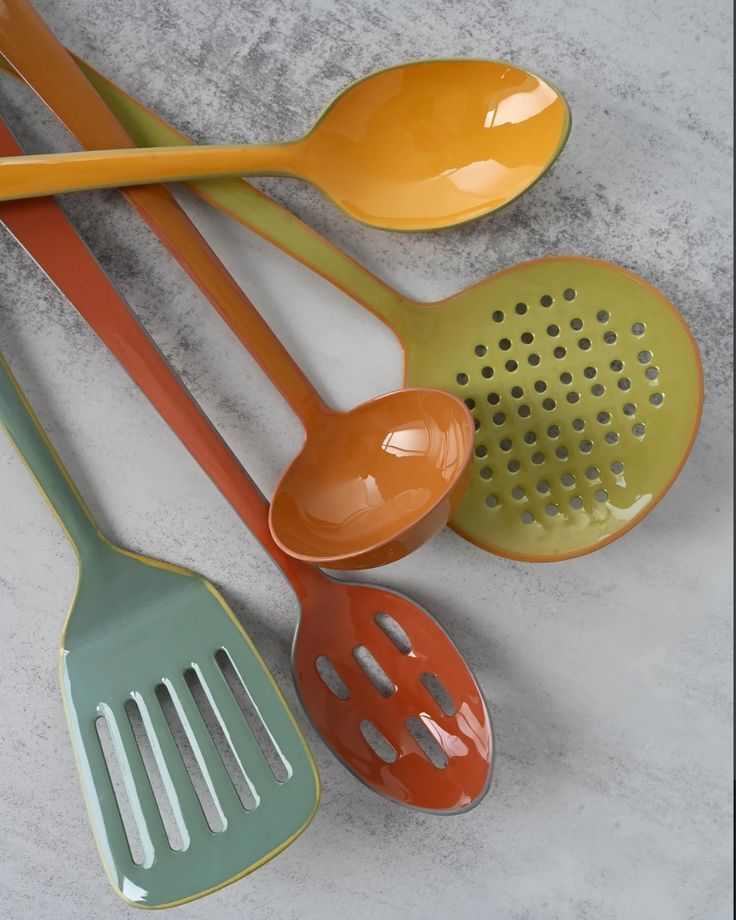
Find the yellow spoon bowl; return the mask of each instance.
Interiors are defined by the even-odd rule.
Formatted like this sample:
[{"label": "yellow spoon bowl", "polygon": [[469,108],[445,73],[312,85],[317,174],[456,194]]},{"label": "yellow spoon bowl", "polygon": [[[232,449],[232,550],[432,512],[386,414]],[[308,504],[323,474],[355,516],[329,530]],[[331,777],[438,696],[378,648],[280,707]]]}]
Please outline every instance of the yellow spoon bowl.
[{"label": "yellow spoon bowl", "polygon": [[513,201],[540,178],[557,158],[570,132],[570,111],[562,95],[545,80],[507,63],[488,60],[437,60],[404,64],[370,75],[348,87],[326,110],[311,131],[299,140],[276,145],[179,147],[136,150],[95,151],[0,159],[0,201],[88,189],[228,176],[273,175],[299,177],[310,181],[353,219],[381,229],[411,231],[437,229],[476,219]]},{"label": "yellow spoon bowl", "polygon": [[300,143],[300,171],[351,216],[364,224],[395,230],[422,230],[446,227],[478,218],[515,200],[547,171],[562,150],[570,131],[570,111],[562,95],[544,80],[507,63],[485,60],[438,60],[401,65],[364,78],[345,90],[328,108],[313,130]]}]

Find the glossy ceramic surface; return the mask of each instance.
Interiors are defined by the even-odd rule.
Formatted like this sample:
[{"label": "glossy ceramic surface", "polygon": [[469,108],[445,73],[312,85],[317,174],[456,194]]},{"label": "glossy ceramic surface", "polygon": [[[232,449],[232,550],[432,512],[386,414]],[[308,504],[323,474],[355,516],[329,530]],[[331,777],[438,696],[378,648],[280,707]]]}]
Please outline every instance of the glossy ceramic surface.
[{"label": "glossy ceramic surface", "polygon": [[412,600],[381,588],[342,584],[326,604],[307,604],[292,648],[292,662],[298,693],[322,738],[361,781],[383,795],[411,807],[444,814],[464,812],[476,805],[489,789],[493,751],[491,724],[481,691],[460,655],[436,621]]},{"label": "glossy ceramic surface", "polygon": [[[284,550],[312,563],[337,568],[361,569],[386,564],[415,550],[447,523],[449,513],[467,480],[462,479],[472,456],[473,424],[463,404],[444,395],[425,398],[425,406],[437,406],[439,414],[424,455],[416,455],[412,467],[392,462],[385,445],[393,435],[394,418],[413,397],[404,393],[391,394],[364,411],[341,414],[331,412],[259,314],[164,188],[131,189],[127,194],[155,232],[161,233],[173,254],[199,282],[207,296],[305,424],[306,444],[297,461],[299,472],[291,476],[288,496],[274,496],[280,512],[273,520],[274,534]],[[0,21],[0,45],[22,75],[87,147],[113,142],[133,147],[132,141],[49,30],[25,0],[1,0],[12,15]],[[315,527],[310,515],[316,503],[333,510],[328,553],[324,535],[325,523]],[[434,490],[421,504],[396,501],[397,495],[406,497],[414,490],[413,477]],[[455,441],[446,437],[448,415],[454,415]],[[335,437],[352,452],[334,453]],[[319,457],[306,477],[305,457]],[[370,485],[380,477],[380,491]],[[366,429],[358,430],[359,420],[365,420]],[[346,523],[342,529],[334,526],[338,519]],[[425,411],[425,424],[434,425]],[[375,504],[384,495],[382,507]]]},{"label": "glossy ceramic surface", "polygon": [[570,112],[562,95],[543,79],[504,62],[485,60],[435,60],[400,65],[369,76],[347,88],[325,112],[315,128],[298,145],[298,173],[311,180],[353,218],[372,226],[405,231],[441,228],[475,219],[512,202],[543,175],[561,152],[570,131]]},{"label": "glossy ceramic surface", "polygon": [[[235,881],[272,858],[302,833],[315,814],[319,798],[319,780],[310,752],[268,669],[222,597],[210,583],[195,573],[116,548],[101,534],[4,362],[0,355],[0,420],[77,550],[81,574],[61,642],[60,671],[65,710],[92,827],[105,870],[118,894],[135,907],[162,907],[188,901]],[[162,687],[170,694],[224,826],[213,833],[159,699]],[[246,809],[227,770],[184,676],[194,669],[253,796]],[[282,778],[278,780],[230,688],[215,656],[226,653],[279,757]],[[142,719],[177,827],[176,844],[171,840],[159,809],[129,712],[131,703]],[[143,855],[136,860],[122,817],[97,728],[100,720],[106,722]]]},{"label": "glossy ceramic surface", "polygon": [[[318,429],[313,429],[302,450],[281,479],[275,491],[270,513],[271,530],[278,544],[289,553],[310,562],[326,560],[331,567],[370,567],[399,559],[434,535],[450,519],[469,481],[468,473],[473,440],[469,419],[458,413],[456,400],[441,390],[408,389],[384,395],[344,414],[327,416]],[[365,551],[372,544],[376,551]]]},{"label": "glossy ceramic surface", "polygon": [[[481,692],[450,639],[421,607],[391,591],[331,580],[322,572],[284,553],[274,541],[268,526],[268,504],[136,321],[52,198],[0,204],[0,218],[103,340],[291,582],[301,604],[301,621],[292,650],[295,682],[305,710],[334,753],[360,779],[378,793],[412,807],[445,813],[463,811],[478,803],[489,787],[493,749],[490,720]],[[384,697],[365,671],[356,676],[341,664],[347,655],[352,655],[362,646],[373,650],[397,689]],[[386,660],[381,637],[372,624],[378,614],[398,620],[412,644],[402,658]],[[318,657],[336,661],[350,687],[349,696],[336,695],[322,679],[316,680]],[[425,675],[437,675],[457,710],[449,716],[419,680]],[[435,766],[407,726],[409,719],[414,727],[419,719],[445,759]],[[396,756],[378,752],[355,732],[365,723],[379,726]],[[3,152],[13,153],[12,139],[5,131]],[[338,633],[332,622],[333,612],[343,620]]]},{"label": "glossy ceramic surface", "polygon": [[125,151],[105,151],[32,157],[24,161],[0,163],[0,199],[58,193],[92,188],[232,175],[291,175],[310,180],[352,218],[372,226],[394,230],[424,230],[444,227],[475,219],[510,203],[542,176],[562,150],[570,129],[570,111],[559,92],[538,77],[503,62],[478,60],[440,60],[405,64],[365,77],[341,93],[305,138],[287,144],[258,147],[212,147]]},{"label": "glossy ceramic surface", "polygon": [[[471,405],[478,426],[471,486],[449,526],[490,552],[527,561],[553,561],[593,551],[628,531],[656,506],[683,466],[696,435],[702,404],[702,372],[696,345],[680,314],[662,294],[631,272],[602,261],[568,257],[529,262],[493,276],[441,302],[425,305],[404,297],[242,179],[190,183],[193,192],[275,244],[355,298],[396,332],[404,347],[406,384],[445,388]],[[138,144],[192,143],[82,61],[76,60]]]}]

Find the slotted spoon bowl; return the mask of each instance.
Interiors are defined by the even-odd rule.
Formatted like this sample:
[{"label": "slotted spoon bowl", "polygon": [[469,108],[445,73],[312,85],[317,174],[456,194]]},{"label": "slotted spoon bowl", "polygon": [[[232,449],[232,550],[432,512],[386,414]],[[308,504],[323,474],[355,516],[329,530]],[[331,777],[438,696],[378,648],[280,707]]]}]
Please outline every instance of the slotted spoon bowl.
[{"label": "slotted spoon bowl", "polygon": [[[191,571],[115,547],[99,530],[0,354],[0,421],[61,523],[78,556],[80,572],[76,594],[61,639],[60,672],[64,706],[93,831],[106,873],[118,894],[136,907],[169,907],[197,898],[232,882],[273,858],[301,834],[313,818],[319,801],[319,779],[309,749],[270,672],[223,598],[209,581]],[[157,694],[163,688],[172,700],[222,823],[213,833]],[[194,669],[253,799],[246,810],[184,677]],[[126,706],[133,701],[140,715],[179,831],[177,848],[168,835]],[[282,763],[283,779],[277,779],[251,726],[236,701],[216,656],[225,653]],[[106,723],[143,852],[136,863],[98,731],[100,719]]]},{"label": "slotted spoon bowl", "polygon": [[[411,807],[446,814],[464,812],[478,803],[489,789],[493,751],[491,725],[486,704],[471,671],[446,633],[425,610],[407,598],[386,589],[335,581],[280,549],[269,531],[267,503],[128,309],[52,198],[0,204],[0,218],[102,339],[289,579],[301,603],[301,617],[292,648],[293,675],[303,706],[323,739],[348,769],[377,793]],[[0,120],[0,152],[11,154],[18,147]]]},{"label": "slotted spoon bowl", "polygon": [[[599,549],[630,530],[656,506],[678,475],[695,440],[702,407],[702,371],[697,346],[682,317],[668,299],[636,274],[607,262],[579,257],[550,258],[514,266],[442,301],[426,304],[404,297],[244,180],[226,179],[187,183],[193,192],[310,267],[365,306],[396,333],[404,349],[404,384],[442,388],[464,400],[474,415],[477,431],[471,484],[449,526],[486,551],[525,561],[558,561]],[[139,146],[192,143],[80,59],[75,60]]]}]

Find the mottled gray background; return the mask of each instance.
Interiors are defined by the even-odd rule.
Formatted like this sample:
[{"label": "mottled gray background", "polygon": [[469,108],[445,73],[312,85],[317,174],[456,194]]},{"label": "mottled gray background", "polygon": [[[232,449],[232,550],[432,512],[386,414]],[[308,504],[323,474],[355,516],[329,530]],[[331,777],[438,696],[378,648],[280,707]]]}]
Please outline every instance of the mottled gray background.
[{"label": "mottled gray background", "polygon": [[[545,75],[566,92],[575,118],[570,142],[550,174],[512,207],[477,224],[431,236],[391,235],[353,225],[300,182],[263,182],[279,199],[399,288],[419,298],[438,299],[512,263],[548,254],[573,253],[608,258],[647,277],[679,306],[698,338],[705,364],[706,400],[702,429],[688,466],[662,505],[631,534],[593,557],[537,567],[491,558],[447,531],[413,557],[370,576],[409,592],[438,614],[475,670],[492,704],[499,753],[489,799],[468,816],[450,819],[411,813],[377,798],[343,771],[307,725],[324,781],[323,805],[311,828],[283,855],[246,880],[178,911],[181,920],[370,920],[523,920],[722,920],[730,915],[731,364],[730,3],[678,0],[411,0],[401,3],[208,0],[39,0],[38,7],[64,42],[200,141],[277,140],[304,132],[335,93],[368,71],[407,59],[462,55],[504,58]],[[6,234],[0,235],[0,344],[82,490],[109,533],[124,545],[193,567],[221,585],[299,712],[289,678],[288,646],[297,608],[288,587],[229,508],[95,337]],[[7,442],[0,440],[0,840],[0,913],[11,920],[106,920],[130,915],[106,885],[88,828],[65,728],[56,675],[57,641],[76,578],[73,553]],[[216,316],[115,192],[67,198],[68,210],[105,267],[266,491],[299,443],[299,426]],[[186,199],[187,206],[232,271],[330,398],[341,408],[400,384],[400,350],[390,333],[346,297],[227,220]],[[0,107],[29,151],[70,149],[72,141],[29,92],[1,78]]]}]

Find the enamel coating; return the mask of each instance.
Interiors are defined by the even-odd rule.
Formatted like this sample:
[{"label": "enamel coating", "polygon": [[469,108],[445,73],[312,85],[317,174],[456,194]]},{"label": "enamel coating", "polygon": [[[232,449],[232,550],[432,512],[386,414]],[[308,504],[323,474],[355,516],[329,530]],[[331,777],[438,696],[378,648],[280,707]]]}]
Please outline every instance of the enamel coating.
[{"label": "enamel coating", "polygon": [[407,383],[431,383],[465,398],[478,426],[471,484],[454,517],[452,526],[470,541],[512,558],[548,561],[572,557],[599,548],[632,528],[653,508],[675,479],[691,448],[699,424],[702,405],[702,372],[696,343],[680,315],[665,297],[634,274],[598,261],[566,258],[527,263],[502,272],[483,284],[422,314],[414,313],[413,343],[428,337],[445,344],[444,360],[432,360],[427,349],[414,346],[407,358]]},{"label": "enamel coating", "polygon": [[[101,534],[0,355],[0,421],[76,549],[81,573],[61,641],[60,676],[66,715],[92,828],[106,873],[118,894],[135,907],[166,907],[188,901],[235,881],[274,857],[300,835],[314,817],[319,799],[319,780],[310,751],[268,669],[222,597],[208,581],[192,572],[116,548]],[[212,833],[158,700],[155,689],[163,683],[190,718],[186,723],[226,827]],[[254,794],[256,805],[249,812],[243,807],[189,691],[183,672],[194,667],[206,689]],[[133,699],[144,717],[181,838],[181,848],[172,850],[125,707]],[[216,663],[215,654],[222,649],[228,654],[285,766],[286,780],[278,782]],[[134,862],[95,725],[101,716],[107,720],[143,847],[142,862]]]},{"label": "enamel coating", "polygon": [[444,391],[412,388],[380,396],[347,413],[329,415],[309,431],[303,449],[279,481],[270,510],[270,526],[277,543],[291,555],[313,563],[322,561],[332,568],[368,568],[398,560],[428,540],[449,521],[468,484],[473,437],[472,421],[463,406]]},{"label": "enamel coating", "polygon": [[[282,145],[114,150],[40,156],[0,163],[0,200],[98,188],[241,175],[292,175],[311,181],[349,216],[365,224],[385,229],[408,231],[437,229],[476,219],[513,201],[545,173],[562,149],[570,131],[570,112],[562,95],[545,80],[504,62],[485,60],[436,60],[402,64],[362,78],[340,94],[305,137]],[[4,0],[10,8],[16,0]]]},{"label": "enamel coating", "polygon": [[[473,423],[463,404],[445,394],[395,392],[348,413],[332,413],[274,334],[164,187],[129,189],[128,198],[203,290],[208,298],[304,423],[306,445],[282,481],[289,494],[275,496],[276,515],[271,518],[275,538],[286,552],[311,563],[341,569],[360,569],[384,565],[414,551],[445,525],[464,487],[472,453]],[[98,147],[107,143],[135,146],[132,140],[26,0],[0,0],[6,15],[0,18],[0,45],[21,74],[85,146]],[[394,420],[411,414],[418,397],[438,411],[434,421],[424,412],[428,430],[427,451],[415,453],[413,465],[398,462],[387,446],[402,436],[394,430]],[[334,451],[335,435],[341,444],[350,444],[349,453]],[[318,453],[317,463],[307,462]],[[317,505],[326,513],[320,518]]]},{"label": "enamel coating", "polygon": [[[438,303],[422,304],[405,298],[270,199],[240,179],[190,183],[193,192],[276,245],[348,293],[396,332],[404,348],[406,385],[444,388],[468,402],[479,426],[470,488],[449,526],[487,551],[523,561],[554,561],[594,551],[627,532],[657,505],[683,466],[698,430],[703,396],[702,370],[696,344],[681,315],[662,294],[632,272],[603,261],[574,257],[545,259],[516,266]],[[78,63],[136,141],[141,144],[192,143],[78,58]],[[646,325],[643,336],[633,336],[630,328],[639,321]],[[638,354],[651,351],[651,362],[641,363]],[[579,340],[590,337],[590,350],[580,349]],[[547,326],[559,325],[559,336],[548,335]],[[622,372],[612,371],[611,361],[622,361]],[[596,318],[601,309],[610,315],[604,324]],[[529,356],[539,354],[540,364],[529,365]],[[555,399],[555,409],[544,408],[545,399]],[[611,415],[609,422],[598,422],[599,412]],[[519,364],[515,371],[506,371],[507,360]],[[584,324],[579,331],[570,326],[575,318]],[[588,367],[595,369],[596,379],[584,376]],[[511,346],[506,353],[499,343],[506,338]],[[565,348],[564,359],[554,356],[558,348]],[[559,377],[567,372],[572,378],[568,385]],[[541,394],[535,387],[538,381],[548,388]],[[643,438],[632,429],[643,423]],[[621,389],[621,381],[630,380],[630,390]],[[521,341],[533,334],[532,345]],[[584,432],[572,427],[584,422]]]},{"label": "enamel coating", "polygon": [[[412,807],[449,814],[466,810],[477,804],[489,789],[493,751],[491,726],[484,699],[470,671],[450,639],[420,606],[391,591],[331,580],[322,572],[284,553],[273,539],[268,524],[268,504],[129,311],[52,198],[0,204],[0,218],[102,339],[291,582],[301,605],[301,621],[292,649],[295,683],[306,712],[330,748],[353,773],[377,793]],[[408,671],[399,652],[401,708],[381,695],[362,671],[351,689],[350,702],[336,700],[322,680],[315,681],[317,652],[339,661],[362,645],[372,648],[377,639],[374,616],[387,613],[401,623],[412,644],[412,660],[416,658],[428,672],[437,675],[457,706],[457,715],[443,719],[422,684],[411,683],[417,672]],[[448,760],[444,768],[417,768],[417,742],[406,738],[406,719],[421,718]],[[365,741],[356,741],[355,720],[378,723],[398,756],[392,764],[384,762]],[[340,612],[343,622],[338,640],[327,624],[330,611]],[[2,131],[2,152],[11,153],[17,148],[7,131]],[[391,676],[394,664],[380,649],[375,653]]]},{"label": "enamel coating", "polygon": [[[299,695],[323,739],[360,780],[376,791],[407,806],[442,814],[466,812],[480,801],[490,785],[493,743],[490,719],[481,691],[461,656],[437,622],[410,599],[379,587],[351,586],[340,597],[336,591],[331,604],[306,612],[294,640],[292,663]],[[406,722],[411,716],[419,718],[447,760],[445,767],[434,765],[422,751]],[[349,694],[344,700],[327,688],[314,663],[326,654]],[[388,686],[380,692],[361,667],[356,652],[363,647],[369,651],[388,678]],[[389,746],[389,761],[370,749],[361,728],[367,720],[379,731]],[[399,649],[381,627],[381,617],[388,615],[399,625],[410,642]],[[424,683],[430,675],[437,678],[450,694],[455,707],[443,708]],[[319,618],[319,628],[309,620]]]}]

